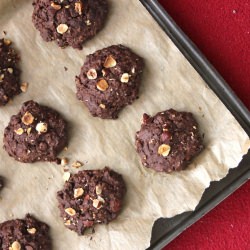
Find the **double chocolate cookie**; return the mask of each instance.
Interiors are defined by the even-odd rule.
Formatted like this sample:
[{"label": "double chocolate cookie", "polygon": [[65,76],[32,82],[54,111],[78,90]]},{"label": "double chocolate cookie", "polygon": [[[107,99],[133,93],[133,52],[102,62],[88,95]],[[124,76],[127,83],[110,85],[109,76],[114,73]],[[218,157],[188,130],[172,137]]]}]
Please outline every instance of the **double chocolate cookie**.
[{"label": "double chocolate cookie", "polygon": [[12,42],[8,39],[0,39],[0,106],[6,105],[12,97],[21,93],[20,84],[20,71],[18,67],[18,63],[20,59],[19,55],[16,52],[11,46]]},{"label": "double chocolate cookie", "polygon": [[182,170],[189,164],[192,159],[202,151],[203,147],[202,137],[200,135],[198,125],[192,114],[187,112],[178,112],[172,109],[166,111],[157,113],[155,116],[151,117],[146,114],[143,115],[143,119],[140,131],[136,133],[136,148],[139,155],[144,166],[151,168],[157,171],[171,172],[177,170]]},{"label": "double chocolate cookie", "polygon": [[62,117],[54,110],[48,107],[39,105],[39,104],[33,101],[26,101],[23,105],[20,111],[17,115],[13,115],[8,125],[4,131],[4,148],[10,156],[21,162],[29,163],[39,161],[57,161],[57,155],[67,144],[68,137],[67,136],[67,128],[66,123]]},{"label": "double chocolate cookie", "polygon": [[97,116],[104,119],[116,119],[122,108],[131,103],[138,98],[142,72],[144,66],[142,58],[135,54],[129,49],[121,45],[114,45],[97,51],[93,54],[88,55],[84,64],[81,70],[80,76],[76,77],[77,97],[80,101],[84,102],[93,116]]},{"label": "double chocolate cookie", "polygon": [[5,250],[44,250],[48,250],[52,249],[52,245],[51,240],[49,234],[49,226],[46,224],[37,220],[28,214],[23,220],[19,219],[12,220],[4,222],[0,224],[0,249]]},{"label": "double chocolate cookie", "polygon": [[87,228],[92,228],[96,224],[108,223],[116,218],[121,210],[124,196],[126,192],[126,187],[123,179],[121,175],[106,167],[102,170],[91,170],[81,171],[71,176],[69,180],[65,184],[63,190],[58,192],[57,196],[59,203],[59,207],[61,216],[64,220],[64,223],[67,228],[76,232],[82,236]]},{"label": "double chocolate cookie", "polygon": [[60,47],[72,46],[73,48],[82,49],[83,43],[88,39],[96,35],[97,32],[101,30],[104,25],[108,11],[108,4],[106,0],[34,0],[33,2],[34,12],[33,10],[32,20],[36,28],[40,33],[43,39],[48,42],[51,41],[56,40]]}]

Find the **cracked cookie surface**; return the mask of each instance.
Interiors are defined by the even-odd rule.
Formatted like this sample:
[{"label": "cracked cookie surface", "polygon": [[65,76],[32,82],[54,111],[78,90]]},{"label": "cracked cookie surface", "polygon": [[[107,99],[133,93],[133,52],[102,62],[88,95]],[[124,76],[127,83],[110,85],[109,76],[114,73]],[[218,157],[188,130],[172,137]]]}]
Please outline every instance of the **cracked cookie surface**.
[{"label": "cracked cookie surface", "polygon": [[149,115],[145,114],[143,116],[141,128],[136,134],[136,149],[141,159],[142,163],[145,167],[151,168],[159,172],[170,172],[185,169],[195,156],[196,156],[204,149],[202,136],[200,136],[198,124],[192,114],[188,112],[179,112],[171,109],[166,111],[157,113],[155,116],[150,117]]},{"label": "cracked cookie surface", "polygon": [[33,101],[28,101],[23,104],[19,113],[12,116],[8,125],[4,131],[4,148],[10,156],[15,158],[18,161],[28,163],[39,161],[57,161],[57,155],[67,144],[68,139],[67,132],[67,125],[64,119],[54,110],[48,107],[40,105]]},{"label": "cracked cookie surface", "polygon": [[119,113],[125,106],[133,103],[139,96],[139,88],[140,88],[142,72],[144,67],[143,59],[134,53],[128,48],[122,45],[112,45],[112,46],[99,50],[92,54],[88,55],[82,68],[79,77],[76,77],[77,98],[86,105],[92,115],[105,119],[117,119]]},{"label": "cracked cookie surface", "polygon": [[64,224],[67,228],[76,232],[80,235],[83,235],[87,228],[92,228],[97,224],[107,224],[118,216],[122,208],[124,196],[126,192],[126,187],[122,176],[106,166],[103,170],[87,170],[81,171],[76,174],[72,175],[64,185],[63,189],[57,193],[57,199],[58,199],[61,216],[64,220]]},{"label": "cracked cookie surface", "polygon": [[32,20],[36,29],[40,32],[42,38],[47,42],[53,41],[55,40],[60,47],[72,46],[73,48],[82,49],[84,42],[93,37],[103,28],[108,12],[108,4],[106,0],[53,0],[55,1],[47,0],[34,0],[33,2],[34,12],[33,10]]},{"label": "cracked cookie surface", "polygon": [[6,221],[0,224],[0,245],[2,250],[23,250],[21,249],[28,250],[51,250],[52,246],[51,239],[49,235],[49,226],[43,222],[39,221],[30,215],[28,213],[24,219],[17,219]]},{"label": "cracked cookie surface", "polygon": [[20,84],[20,71],[18,67],[18,65],[20,58],[16,51],[12,48],[11,44],[11,40],[7,39],[0,39],[0,106],[6,105],[9,101],[12,98],[17,95],[21,93]]}]

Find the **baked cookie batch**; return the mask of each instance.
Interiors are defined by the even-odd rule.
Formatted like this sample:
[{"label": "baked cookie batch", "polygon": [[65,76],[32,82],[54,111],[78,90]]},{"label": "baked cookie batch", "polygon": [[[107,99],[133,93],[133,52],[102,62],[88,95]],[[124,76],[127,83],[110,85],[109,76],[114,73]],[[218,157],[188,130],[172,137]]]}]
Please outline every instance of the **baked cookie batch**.
[{"label": "baked cookie batch", "polygon": [[[113,45],[106,48],[101,49],[87,56],[78,76],[76,76],[76,98],[85,104],[92,116],[104,119],[117,119],[120,112],[125,106],[133,103],[139,96],[139,92],[144,65],[143,59],[128,48],[122,45]],[[82,236],[87,228],[92,228],[97,224],[107,224],[116,218],[121,211],[126,190],[126,186],[122,176],[106,166],[103,170],[84,170],[72,175],[68,173],[63,189],[57,193],[60,213],[64,226]],[[156,171],[168,173],[184,169],[204,148],[198,125],[193,115],[187,112],[179,112],[172,109],[157,113],[153,116],[143,114],[141,128],[136,134],[135,139],[136,149],[143,165]],[[12,116],[8,125],[4,131],[4,148],[8,154],[16,160],[25,163],[44,161],[63,163],[57,156],[68,144],[67,122],[58,112],[49,107],[43,106],[31,100],[24,103],[18,113]],[[82,49],[85,41],[95,36],[103,27],[108,15],[108,4],[106,0],[34,0],[32,20],[36,29],[40,32],[41,36],[46,42],[55,41],[61,47],[70,46],[77,49]],[[7,221],[0,224],[0,248],[6,250],[27,249],[25,250],[42,249],[52,249],[52,242],[49,235],[49,226],[28,214],[25,218]],[[14,96],[26,91],[28,84],[20,82],[20,71],[18,65],[20,57],[12,47],[10,39],[0,39],[0,106],[6,105]],[[3,179],[0,177],[0,190],[3,186]]]}]

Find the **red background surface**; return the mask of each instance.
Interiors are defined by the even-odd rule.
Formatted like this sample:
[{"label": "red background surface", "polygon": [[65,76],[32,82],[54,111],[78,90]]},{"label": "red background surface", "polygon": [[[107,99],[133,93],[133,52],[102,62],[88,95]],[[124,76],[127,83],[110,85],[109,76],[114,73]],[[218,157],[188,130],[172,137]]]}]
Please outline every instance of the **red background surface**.
[{"label": "red background surface", "polygon": [[[159,0],[176,22],[198,47],[215,67],[247,107],[250,111],[250,79],[249,75],[250,67],[250,0]],[[186,249],[219,250],[250,250],[250,181],[247,183],[200,220],[185,231],[178,237],[164,248],[164,250]]]}]

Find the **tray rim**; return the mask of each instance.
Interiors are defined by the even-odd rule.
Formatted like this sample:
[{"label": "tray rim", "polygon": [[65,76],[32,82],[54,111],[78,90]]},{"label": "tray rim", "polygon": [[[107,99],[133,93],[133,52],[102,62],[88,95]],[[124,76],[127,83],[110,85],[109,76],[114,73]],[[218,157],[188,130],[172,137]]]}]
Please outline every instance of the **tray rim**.
[{"label": "tray rim", "polygon": [[[233,115],[249,136],[250,136],[250,113],[246,107],[236,95],[231,88],[217,71],[211,64],[197,47],[180,28],[157,0],[139,0],[148,11],[181,52],[205,81],[208,85]],[[173,240],[186,229],[200,219],[241,186],[250,178],[250,170],[247,170],[241,175],[233,180],[230,184],[228,189],[224,189],[218,194],[199,208],[192,212],[190,216],[183,222],[171,230],[148,248],[148,250],[155,249],[160,249],[165,246]],[[250,150],[247,154],[250,155]]]},{"label": "tray rim", "polygon": [[139,0],[143,5],[153,17],[163,30],[169,37],[174,43],[181,52],[201,76],[213,91],[230,111],[246,132],[250,137],[250,112],[218,72],[206,58],[198,48],[184,32],[180,28],[166,11],[160,4],[157,0]]}]

